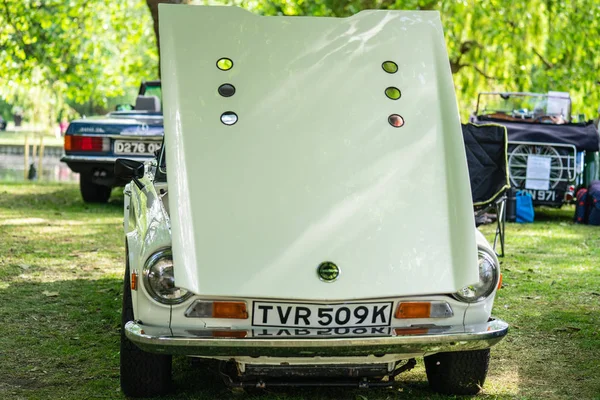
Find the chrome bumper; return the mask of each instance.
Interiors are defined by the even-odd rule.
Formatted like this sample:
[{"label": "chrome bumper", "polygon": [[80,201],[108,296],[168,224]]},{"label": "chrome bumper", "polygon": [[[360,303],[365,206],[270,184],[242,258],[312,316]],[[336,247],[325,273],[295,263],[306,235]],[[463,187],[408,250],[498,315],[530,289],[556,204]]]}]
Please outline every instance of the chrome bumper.
[{"label": "chrome bumper", "polygon": [[[222,337],[223,329],[184,331],[173,331],[167,328],[145,326],[131,321],[125,325],[126,337],[144,351],[156,353],[214,357],[240,357],[245,356],[258,357],[262,356],[277,357],[335,357],[395,354],[430,354],[442,352],[484,349],[492,346],[501,340],[508,332],[508,324],[498,319],[493,319],[486,323],[456,327],[435,327],[415,329],[391,329],[392,335],[369,337],[339,337],[319,338],[298,336],[277,338],[247,336],[242,338]],[[247,333],[252,335],[251,328]],[[211,334],[218,331],[218,335]]]},{"label": "chrome bumper", "polygon": [[150,155],[148,156],[132,156],[126,155],[115,157],[117,156],[111,156],[107,157],[101,156],[85,156],[69,155],[65,155],[59,160],[67,163],[101,163],[114,164],[118,158],[123,158],[143,162],[153,159],[154,157]]}]

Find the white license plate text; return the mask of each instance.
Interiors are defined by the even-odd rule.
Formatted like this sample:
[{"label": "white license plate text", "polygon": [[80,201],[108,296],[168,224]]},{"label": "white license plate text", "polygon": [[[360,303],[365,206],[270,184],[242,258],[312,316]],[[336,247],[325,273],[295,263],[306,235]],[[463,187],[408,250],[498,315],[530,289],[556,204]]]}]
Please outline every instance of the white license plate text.
[{"label": "white license plate text", "polygon": [[135,154],[152,155],[157,150],[161,148],[161,142],[144,142],[122,141],[116,140],[114,146],[114,154]]}]

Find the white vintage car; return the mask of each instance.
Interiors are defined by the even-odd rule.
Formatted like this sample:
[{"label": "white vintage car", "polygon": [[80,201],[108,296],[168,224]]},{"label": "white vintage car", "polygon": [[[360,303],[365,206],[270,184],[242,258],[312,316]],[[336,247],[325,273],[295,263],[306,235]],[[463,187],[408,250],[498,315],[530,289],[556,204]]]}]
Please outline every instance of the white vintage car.
[{"label": "white vintage car", "polygon": [[127,396],[149,396],[167,392],[171,381],[171,355],[182,355],[223,361],[223,373],[229,385],[260,387],[287,385],[354,385],[358,387],[393,385],[398,374],[415,366],[415,358],[424,357],[428,380],[433,391],[460,394],[478,393],[486,377],[491,347],[507,335],[508,325],[490,315],[501,276],[495,252],[475,228],[466,161],[453,85],[438,12],[364,11],[350,18],[262,17],[234,7],[160,5],[160,22],[165,131],[165,152],[152,162],[117,160],[115,175],[134,181],[126,188],[125,211],[126,256],[121,345],[121,387]]}]

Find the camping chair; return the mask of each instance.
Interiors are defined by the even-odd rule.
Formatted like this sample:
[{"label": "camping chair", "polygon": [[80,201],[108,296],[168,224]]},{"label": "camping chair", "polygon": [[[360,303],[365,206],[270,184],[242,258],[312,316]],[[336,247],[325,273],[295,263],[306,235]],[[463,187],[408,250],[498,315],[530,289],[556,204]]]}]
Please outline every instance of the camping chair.
[{"label": "camping chair", "polygon": [[[476,219],[488,213],[494,212],[496,217],[496,229],[493,247],[498,256],[504,257],[504,247],[506,212],[507,192],[510,187],[507,164],[507,132],[504,126],[494,124],[476,125],[470,123],[462,126],[463,135],[470,178],[472,197]],[[500,254],[496,249],[498,239],[500,243]]]}]

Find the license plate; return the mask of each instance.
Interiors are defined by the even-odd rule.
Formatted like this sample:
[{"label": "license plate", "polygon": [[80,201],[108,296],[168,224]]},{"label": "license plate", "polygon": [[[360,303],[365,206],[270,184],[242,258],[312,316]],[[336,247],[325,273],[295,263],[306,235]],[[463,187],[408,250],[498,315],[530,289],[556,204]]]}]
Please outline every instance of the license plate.
[{"label": "license plate", "polygon": [[270,302],[263,302],[255,301],[253,304],[252,325],[257,326],[315,328],[359,327],[382,326],[390,326],[392,312],[392,302],[354,303],[328,304],[298,303]]},{"label": "license plate", "polygon": [[114,144],[114,153],[117,154],[142,155],[153,155],[155,151],[161,148],[161,142],[128,141],[116,140]]},{"label": "license plate", "polygon": [[532,200],[535,201],[552,201],[552,202],[556,201],[556,191],[552,190],[536,190],[526,189],[524,190],[532,195]]},{"label": "license plate", "polygon": [[384,326],[382,327],[347,327],[325,328],[291,328],[287,327],[271,328],[258,328],[252,330],[252,337],[263,338],[275,337],[279,338],[286,337],[300,337],[313,338],[336,337],[342,337],[347,336],[351,337],[362,336],[366,337],[381,336],[389,336],[393,334],[389,326]]}]

